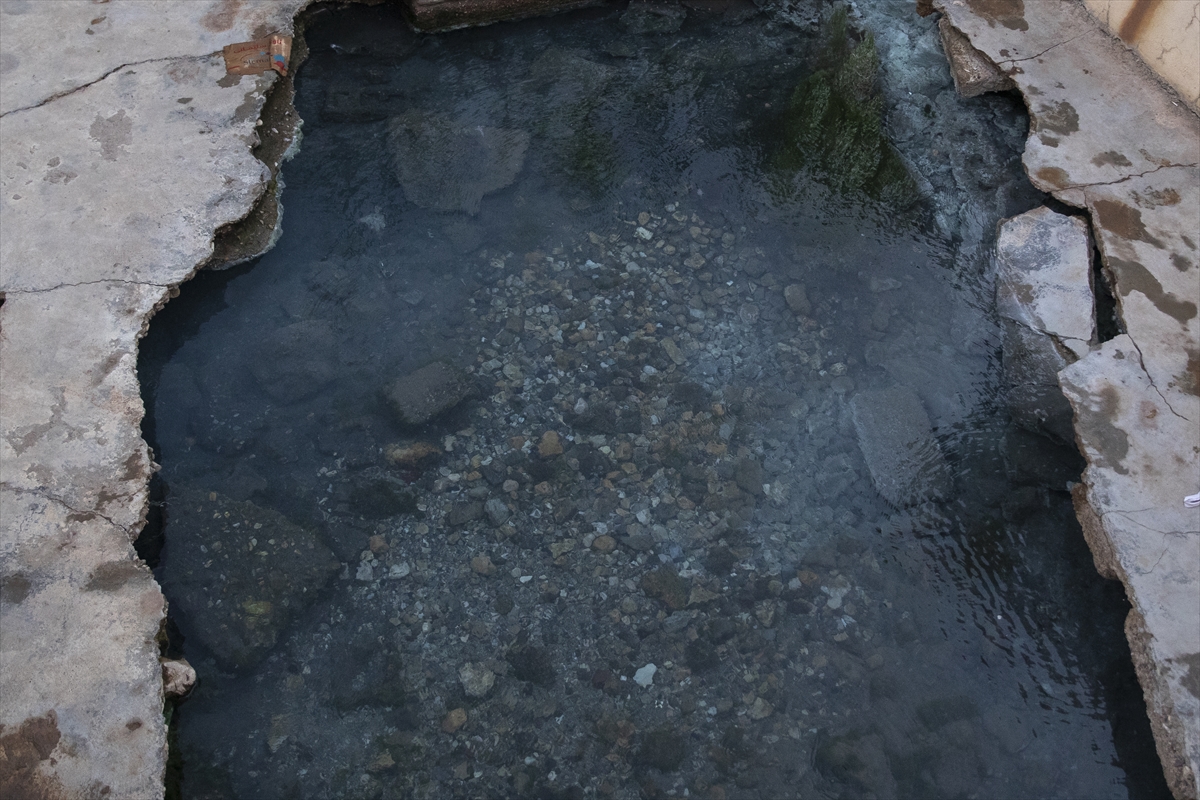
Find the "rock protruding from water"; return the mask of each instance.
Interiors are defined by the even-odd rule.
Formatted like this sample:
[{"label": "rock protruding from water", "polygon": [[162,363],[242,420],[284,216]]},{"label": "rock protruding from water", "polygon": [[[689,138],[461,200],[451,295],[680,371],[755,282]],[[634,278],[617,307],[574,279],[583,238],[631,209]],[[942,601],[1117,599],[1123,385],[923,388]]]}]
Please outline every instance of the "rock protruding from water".
[{"label": "rock protruding from water", "polygon": [[444,114],[419,111],[410,111],[390,119],[388,139],[396,174],[408,200],[421,207],[441,211],[461,211],[472,215],[477,214],[482,197],[511,185],[522,169],[530,139],[529,134],[521,130],[473,125]]},{"label": "rock protruding from water", "polygon": [[888,502],[900,508],[947,496],[949,487],[949,473],[942,453],[934,437],[929,419],[917,395],[906,387],[897,386],[889,389],[859,392],[851,402],[851,412],[860,447],[875,487]]},{"label": "rock protruding from water", "polygon": [[242,671],[253,666],[271,650],[295,616],[310,604],[339,568],[338,561],[312,530],[296,525],[276,512],[249,502],[237,502],[217,494],[184,489],[173,494],[169,502],[171,525],[169,542],[173,567],[164,577],[164,591],[185,615],[184,632],[199,639],[223,667]]},{"label": "rock protruding from water", "polygon": [[1042,207],[1003,222],[997,242],[997,306],[1004,328],[1003,359],[1010,411],[1015,422],[1028,430],[1049,435],[1066,442],[1075,440],[1071,407],[1059,389],[1058,373],[1090,350],[1096,341],[1095,307],[1091,267],[1092,242],[1084,220],[1064,215]]},{"label": "rock protruding from water", "polygon": [[473,386],[468,375],[460,370],[443,362],[434,362],[400,378],[391,385],[387,392],[387,398],[402,423],[413,426],[423,424],[460,403],[472,393]]}]

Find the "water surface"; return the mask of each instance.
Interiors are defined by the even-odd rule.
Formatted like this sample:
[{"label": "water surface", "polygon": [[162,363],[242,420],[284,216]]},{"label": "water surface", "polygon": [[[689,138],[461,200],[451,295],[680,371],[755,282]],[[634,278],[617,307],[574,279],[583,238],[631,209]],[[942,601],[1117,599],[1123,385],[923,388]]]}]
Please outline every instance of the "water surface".
[{"label": "water surface", "polygon": [[[414,36],[386,8],[325,12],[312,17],[296,103],[305,121],[302,151],[284,170],[284,236],[275,250],[248,266],[200,277],[154,321],[142,365],[168,520],[159,574],[171,603],[175,643],[200,671],[200,687],[176,713],[183,797],[1151,797],[1162,785],[1120,627],[1126,608],[1119,586],[1096,577],[1065,491],[1081,465],[1069,450],[1012,427],[1004,408],[986,243],[990,228],[944,202],[1011,215],[1041,203],[1018,166],[1023,114],[1011,98],[956,99],[942,64],[929,102],[904,124],[897,163],[918,165],[902,192],[837,178],[837,161],[787,149],[793,90],[824,64],[816,10],[730,6],[678,16],[625,16],[616,8],[438,36]],[[932,472],[889,503],[877,488],[881,473],[913,464],[874,457],[857,407],[880,390],[916,400]],[[404,425],[387,397],[397,381],[434,362],[460,369],[471,390],[453,409],[419,425]],[[954,169],[924,165],[934,136]]]}]

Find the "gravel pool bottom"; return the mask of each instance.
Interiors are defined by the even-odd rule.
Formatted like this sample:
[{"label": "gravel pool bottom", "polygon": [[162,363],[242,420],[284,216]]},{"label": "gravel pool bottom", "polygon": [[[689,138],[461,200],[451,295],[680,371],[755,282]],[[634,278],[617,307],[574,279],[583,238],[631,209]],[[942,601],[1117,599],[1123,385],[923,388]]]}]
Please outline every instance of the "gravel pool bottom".
[{"label": "gravel pool bottom", "polygon": [[250,265],[199,277],[156,319],[142,352],[149,435],[162,466],[166,539],[157,571],[172,606],[173,643],[199,670],[200,686],[174,713],[179,788],[185,798],[1150,797],[1162,786],[1121,626],[1127,608],[1119,587],[1096,576],[1065,490],[1082,465],[1070,450],[1013,427],[1005,411],[987,266],[961,258],[954,234],[927,223],[920,206],[868,199],[779,157],[780,117],[822,43],[814,29],[734,4],[719,14],[610,9],[435,37],[410,34],[385,8],[324,13],[312,18],[296,102],[305,121],[303,149],[284,169],[285,234],[276,249]]}]

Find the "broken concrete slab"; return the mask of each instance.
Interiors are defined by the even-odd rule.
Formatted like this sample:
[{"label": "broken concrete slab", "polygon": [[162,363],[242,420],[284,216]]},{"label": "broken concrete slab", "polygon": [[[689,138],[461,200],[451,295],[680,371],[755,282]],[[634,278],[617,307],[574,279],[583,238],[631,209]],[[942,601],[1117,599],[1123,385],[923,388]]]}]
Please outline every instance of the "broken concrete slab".
[{"label": "broken concrete slab", "polygon": [[[1100,572],[1120,576],[1134,605],[1126,628],[1168,783],[1176,798],[1196,798],[1200,756],[1200,717],[1194,671],[1183,667],[1197,659],[1195,609],[1200,606],[1200,559],[1192,549],[1200,536],[1200,523],[1181,501],[1200,481],[1200,320],[1196,319],[1200,285],[1197,221],[1200,217],[1200,119],[1077,3],[997,3],[984,0],[934,0],[950,24],[1009,75],[1024,96],[1033,122],[1023,163],[1033,183],[1065,203],[1088,210],[1108,282],[1115,288],[1118,314],[1125,333],[1063,370],[1060,381],[1075,410],[1077,437],[1088,461],[1086,511],[1079,513],[1097,560],[1109,561]],[[1167,609],[1186,609],[1191,630],[1183,632]],[[1145,548],[1152,548],[1157,567],[1151,568]]]},{"label": "broken concrete slab", "polygon": [[148,495],[146,481],[151,471],[150,455],[139,431],[143,410],[136,370],[137,342],[153,310],[168,298],[167,288],[105,280],[95,284],[35,292],[6,292],[0,331],[0,360],[3,364],[0,401],[5,426],[0,442],[0,482],[6,487],[36,493],[82,513],[99,514],[134,538],[141,525]]},{"label": "broken concrete slab", "polygon": [[167,746],[158,637],[166,613],[161,593],[130,545],[144,522],[152,460],[139,430],[143,412],[136,373],[137,343],[154,311],[211,255],[215,230],[247,215],[268,186],[276,156],[258,145],[256,125],[275,76],[225,78],[220,47],[274,30],[291,33],[292,19],[305,0],[275,0],[250,4],[213,0],[104,3],[5,0],[0,6],[0,207],[5,227],[0,242],[0,421],[0,565],[4,594],[0,625],[0,737],[36,735],[29,761],[4,777],[4,796],[161,798]]},{"label": "broken concrete slab", "polygon": [[1200,509],[1186,509],[1181,500],[1197,487],[1195,422],[1178,416],[1151,385],[1133,341],[1124,334],[1104,344],[1100,350],[1062,371],[1062,387],[1075,409],[1078,439],[1089,464],[1084,475],[1087,504],[1098,519],[1103,542],[1093,551],[1104,560],[1101,571],[1121,578],[1134,608],[1127,628],[1137,671],[1147,698],[1155,737],[1175,796],[1188,797],[1188,777],[1194,773],[1200,698],[1194,689],[1196,672],[1200,671],[1199,581],[1196,574],[1200,560]]},{"label": "broken concrete slab", "polygon": [[1030,431],[1048,434],[1066,443],[1074,440],[1071,409],[1058,387],[1058,372],[1088,352],[1096,340],[1095,303],[1092,287],[1091,241],[1086,221],[1042,207],[1000,223],[996,247],[996,302],[1004,333],[1002,354],[1010,412],[1015,422]]},{"label": "broken concrete slab", "polygon": [[52,735],[37,760],[20,771],[10,764],[0,765],[0,794],[6,797],[160,797],[167,749],[158,638],[166,603],[148,568],[136,560],[127,530],[86,507],[72,508],[39,492],[4,485],[0,491],[5,526],[0,544],[0,642],[0,665],[4,702],[0,708],[0,737],[18,736],[31,720],[51,719]]},{"label": "broken concrete slab", "polygon": [[[167,61],[116,70],[101,82],[34,109],[4,115],[4,149],[0,157],[0,207],[7,231],[0,241],[0,284],[6,292],[42,291],[66,284],[85,284],[111,280],[166,286],[181,282],[212,253],[212,231],[242,217],[267,186],[271,171],[250,152],[257,140],[256,124],[267,91],[277,79],[277,75],[243,76],[235,83],[225,79],[220,55],[205,58]],[[131,185],[128,177],[152,166],[157,172]],[[204,168],[196,168],[195,155],[204,159]],[[88,242],[87,253],[80,253],[80,241]]]},{"label": "broken concrete slab", "polygon": [[965,97],[973,97],[989,92],[1008,91],[1015,87],[1011,79],[1006,75],[985,55],[973,47],[965,36],[959,32],[943,17],[938,24],[939,32],[944,50],[951,67],[951,74],[957,92]]},{"label": "broken concrete slab", "polygon": [[1064,215],[1042,207],[1001,223],[996,246],[997,313],[1006,318],[1054,338],[1078,356],[1086,354],[1095,339],[1095,304],[1092,286],[1092,245],[1087,223],[1081,218]]},{"label": "broken concrete slab", "polygon": [[207,60],[225,45],[255,39],[276,31],[290,33],[292,18],[312,0],[276,0],[246,4],[232,0],[192,0],[183,4],[174,0],[140,0],[133,2],[82,3],[57,0],[3,0],[0,6],[5,35],[13,45],[4,49],[0,116],[15,110],[33,107],[109,77],[116,70],[152,62],[184,63],[192,59]]}]

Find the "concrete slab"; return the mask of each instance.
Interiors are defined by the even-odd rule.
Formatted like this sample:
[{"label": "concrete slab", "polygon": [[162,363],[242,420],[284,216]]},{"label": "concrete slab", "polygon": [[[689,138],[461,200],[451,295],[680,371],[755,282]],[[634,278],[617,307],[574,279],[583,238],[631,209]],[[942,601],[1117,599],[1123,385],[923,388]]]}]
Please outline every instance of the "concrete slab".
[{"label": "concrete slab", "polygon": [[121,68],[100,82],[33,109],[11,112],[2,118],[5,148],[0,156],[0,213],[4,215],[6,234],[0,242],[0,284],[6,292],[43,291],[68,283],[77,285],[110,280],[166,286],[182,282],[212,251],[212,230],[240,218],[263,191],[270,177],[269,168],[250,153],[264,96],[278,75],[241,76],[239,82],[225,81],[223,60],[218,54]]},{"label": "concrete slab", "polygon": [[1106,275],[1114,288],[1124,333],[1060,372],[1060,383],[1074,409],[1076,437],[1089,463],[1078,505],[1100,572],[1120,577],[1134,606],[1126,629],[1169,785],[1177,798],[1196,798],[1200,763],[1200,620],[1200,513],[1184,508],[1182,498],[1200,489],[1200,251],[1200,118],[1076,2],[1030,3],[983,0],[935,0],[946,20],[1013,80],[1029,107],[1032,125],[1023,163],[1033,183],[1061,200],[1088,211]]},{"label": "concrete slab", "polygon": [[1060,375],[1062,386],[1075,409],[1077,437],[1089,464],[1085,480],[1087,502],[1098,516],[1103,542],[1095,549],[1101,574],[1110,573],[1123,581],[1134,609],[1127,627],[1160,754],[1176,797],[1189,797],[1188,775],[1193,774],[1200,701],[1196,683],[1200,675],[1200,625],[1198,619],[1197,569],[1200,564],[1200,509],[1184,509],[1181,498],[1197,491],[1195,440],[1151,385],[1137,348],[1124,334],[1104,344],[1098,352],[1066,368]]},{"label": "concrete slab", "polygon": [[1092,245],[1087,224],[1077,217],[1067,216],[1042,207],[1008,220],[1001,225],[997,243],[997,314],[1036,331],[1053,337],[1078,355],[1086,353],[1095,336],[1095,309],[1091,275]]},{"label": "concrete slab", "polygon": [[[148,568],[136,561],[127,530],[88,510],[72,508],[40,493],[4,487],[0,491],[0,504],[4,509],[4,534],[0,552],[1,598],[0,609],[0,666],[4,698],[0,718],[0,797],[25,799],[90,797],[149,798],[161,796],[166,750],[158,634],[166,603]],[[36,758],[16,758],[36,721],[45,719]]]},{"label": "concrete slab", "polygon": [[216,230],[247,215],[267,189],[276,161],[263,164],[256,127],[276,75],[225,78],[220,47],[275,30],[288,32],[303,0],[84,3],[54,0],[3,0],[0,4],[0,293],[0,587],[0,797],[162,797],[166,747],[158,637],[165,617],[164,597],[131,546],[144,521],[152,459],[139,433],[143,412],[136,372],[137,344],[154,312],[212,253]]},{"label": "concrete slab", "polygon": [[996,304],[1004,332],[1002,353],[1010,413],[1015,422],[1033,432],[1048,434],[1067,444],[1074,440],[1071,408],[1059,389],[1058,372],[1070,363],[1087,354],[1096,341],[1096,317],[1092,281],[1092,244],[1087,221],[1042,207],[1005,221],[1000,225],[996,247]]},{"label": "concrete slab", "polygon": [[41,104],[104,79],[118,70],[151,62],[181,62],[191,58],[204,59],[221,52],[223,45],[255,39],[276,31],[290,31],[293,18],[311,0],[188,0],[149,0],[102,2],[73,2],[61,0],[0,0],[0,20],[8,45],[0,58],[0,115]]}]

